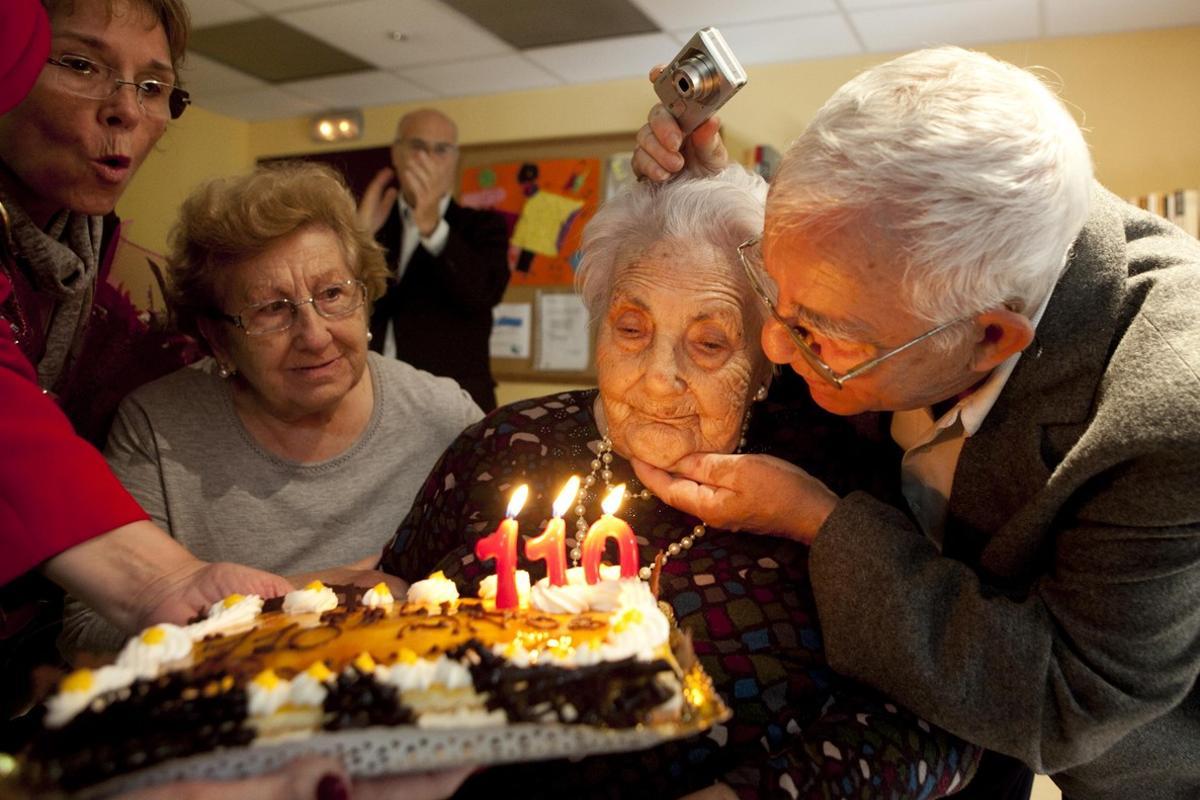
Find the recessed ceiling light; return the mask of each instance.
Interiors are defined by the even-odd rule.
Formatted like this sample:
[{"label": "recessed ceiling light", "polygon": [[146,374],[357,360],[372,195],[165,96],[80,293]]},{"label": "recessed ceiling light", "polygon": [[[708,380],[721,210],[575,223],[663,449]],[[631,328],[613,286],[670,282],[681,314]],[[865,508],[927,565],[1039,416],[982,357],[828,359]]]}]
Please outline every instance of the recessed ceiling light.
[{"label": "recessed ceiling light", "polygon": [[402,31],[397,30],[387,31],[387,37],[391,40],[397,42],[405,42],[409,40],[408,34]]}]

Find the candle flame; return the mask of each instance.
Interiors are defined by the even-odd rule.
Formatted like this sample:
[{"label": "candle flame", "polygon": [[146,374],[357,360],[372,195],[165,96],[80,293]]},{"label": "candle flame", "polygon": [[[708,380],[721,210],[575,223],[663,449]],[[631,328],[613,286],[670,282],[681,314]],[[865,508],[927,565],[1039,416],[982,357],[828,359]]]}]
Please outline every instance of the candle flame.
[{"label": "candle flame", "polygon": [[602,502],[601,507],[606,515],[613,515],[617,511],[621,504],[625,491],[625,484],[620,484],[612,489]]},{"label": "candle flame", "polygon": [[575,500],[580,484],[580,478],[577,476],[572,476],[565,485],[554,502],[553,507],[553,517],[563,517],[570,506]]},{"label": "candle flame", "polygon": [[525,504],[528,494],[528,486],[523,484],[514,491],[509,503],[506,514],[508,518],[515,518],[519,513]]}]

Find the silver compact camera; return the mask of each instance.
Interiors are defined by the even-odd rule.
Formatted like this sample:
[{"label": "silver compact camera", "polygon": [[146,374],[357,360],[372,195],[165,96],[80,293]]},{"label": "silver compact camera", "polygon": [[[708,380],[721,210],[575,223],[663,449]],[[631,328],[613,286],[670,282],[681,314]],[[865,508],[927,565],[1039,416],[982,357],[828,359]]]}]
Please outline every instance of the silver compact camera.
[{"label": "silver compact camera", "polygon": [[706,26],[695,34],[655,81],[655,91],[666,108],[675,116],[684,136],[688,135],[712,115],[747,82],[746,73],[716,28]]}]

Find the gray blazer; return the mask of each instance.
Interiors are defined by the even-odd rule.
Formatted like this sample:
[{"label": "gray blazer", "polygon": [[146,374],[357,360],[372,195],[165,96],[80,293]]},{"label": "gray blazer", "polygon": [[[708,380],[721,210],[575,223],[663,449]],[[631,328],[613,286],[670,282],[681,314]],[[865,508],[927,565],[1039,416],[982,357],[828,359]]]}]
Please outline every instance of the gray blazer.
[{"label": "gray blazer", "polygon": [[860,491],[841,500],[813,543],[810,567],[829,662],[837,670],[876,686],[926,718],[969,740],[1022,759],[1037,771],[1050,773],[1069,799],[1200,798],[1200,413],[1200,245],[1170,224],[1122,202],[1097,185],[1090,216],[1036,334],[979,432],[965,442],[950,496],[944,554],[939,554],[907,514]]}]

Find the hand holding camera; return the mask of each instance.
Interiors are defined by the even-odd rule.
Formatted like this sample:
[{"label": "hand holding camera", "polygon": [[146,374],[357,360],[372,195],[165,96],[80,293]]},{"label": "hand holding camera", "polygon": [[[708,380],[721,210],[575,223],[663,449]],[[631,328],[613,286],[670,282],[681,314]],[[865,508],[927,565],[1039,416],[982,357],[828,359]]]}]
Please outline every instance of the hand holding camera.
[{"label": "hand holding camera", "polygon": [[712,114],[746,83],[745,73],[716,28],[704,28],[694,36],[669,65],[654,67],[649,75],[662,102],[652,107],[646,124],[638,131],[636,149],[633,155],[633,168],[638,177],[661,181],[689,165],[715,173],[728,164],[728,154],[719,135],[719,121]]}]

